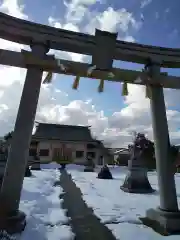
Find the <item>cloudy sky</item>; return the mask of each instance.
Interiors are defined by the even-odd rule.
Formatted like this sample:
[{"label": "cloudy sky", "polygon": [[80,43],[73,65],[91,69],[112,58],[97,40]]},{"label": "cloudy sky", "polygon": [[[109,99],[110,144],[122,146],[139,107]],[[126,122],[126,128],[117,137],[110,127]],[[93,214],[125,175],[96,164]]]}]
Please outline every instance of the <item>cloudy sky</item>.
[{"label": "cloudy sky", "polygon": [[[169,47],[180,47],[179,15],[180,1],[148,0],[63,0],[39,0],[35,1],[29,0],[0,0],[0,11],[4,12],[15,17],[70,30],[94,34],[96,28],[112,32],[118,32],[118,38],[122,40]],[[91,125],[93,134],[99,139],[103,140],[108,144],[119,147],[126,146],[132,138],[131,134],[134,130],[144,132],[152,139],[152,133],[151,116],[149,104],[149,100],[145,98],[144,88],[134,85],[128,85],[129,93],[128,97],[121,97],[121,84],[106,82],[104,92],[100,94],[97,91],[98,81],[87,79],[82,79],[78,91],[72,90],[72,85],[74,78],[61,75],[55,75],[52,84],[48,85],[42,85],[38,108],[36,116],[36,120],[43,122],[63,123],[70,124]],[[0,71],[0,136],[13,129],[26,73],[23,69],[1,66]],[[179,91],[171,90],[165,90],[165,96],[171,141],[172,143],[180,143],[180,133],[179,129],[180,123]],[[87,57],[80,55],[61,52],[55,52],[55,56],[76,61],[89,61]],[[0,44],[1,48],[20,51],[24,46],[13,43],[0,39]],[[117,67],[132,69],[142,69],[143,66],[117,61],[113,64]],[[180,70],[168,70],[171,75],[180,75]]]}]

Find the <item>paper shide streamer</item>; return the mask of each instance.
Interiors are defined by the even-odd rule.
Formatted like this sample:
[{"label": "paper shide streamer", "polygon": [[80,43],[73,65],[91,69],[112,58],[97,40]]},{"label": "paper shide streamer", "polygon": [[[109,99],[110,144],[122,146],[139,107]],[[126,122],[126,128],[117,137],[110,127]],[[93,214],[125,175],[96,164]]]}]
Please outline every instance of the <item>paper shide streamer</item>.
[{"label": "paper shide streamer", "polygon": [[76,76],[72,87],[74,90],[77,90],[78,86],[79,88],[80,76]]},{"label": "paper shide streamer", "polygon": [[123,82],[122,85],[122,96],[128,96],[128,87],[127,82]]},{"label": "paper shide streamer", "polygon": [[98,87],[98,92],[101,93],[104,91],[104,81],[105,80],[101,79]]},{"label": "paper shide streamer", "polygon": [[[53,76],[53,72],[51,71],[49,71],[45,77],[44,81],[43,79],[43,84],[50,84],[52,81]],[[60,59],[56,59],[58,67],[59,66],[61,70],[61,71],[66,72],[67,68],[61,63]]]}]

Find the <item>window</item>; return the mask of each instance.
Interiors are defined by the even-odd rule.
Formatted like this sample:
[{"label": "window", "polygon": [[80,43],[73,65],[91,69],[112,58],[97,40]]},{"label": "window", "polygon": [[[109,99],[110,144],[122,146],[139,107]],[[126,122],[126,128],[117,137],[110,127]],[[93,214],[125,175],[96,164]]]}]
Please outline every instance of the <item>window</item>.
[{"label": "window", "polygon": [[45,156],[43,157],[48,156],[49,156],[49,149],[40,149],[39,156]]},{"label": "window", "polygon": [[96,153],[94,152],[87,152],[87,156],[91,156],[89,157],[94,158],[96,157]]},{"label": "window", "polygon": [[84,151],[76,151],[76,158],[82,158],[84,155]]},{"label": "window", "polygon": [[30,149],[29,150],[29,156],[36,156],[36,151],[37,153],[36,149],[32,149],[34,148]]},{"label": "window", "polygon": [[94,144],[87,144],[87,149],[92,149],[96,148],[96,145]]}]

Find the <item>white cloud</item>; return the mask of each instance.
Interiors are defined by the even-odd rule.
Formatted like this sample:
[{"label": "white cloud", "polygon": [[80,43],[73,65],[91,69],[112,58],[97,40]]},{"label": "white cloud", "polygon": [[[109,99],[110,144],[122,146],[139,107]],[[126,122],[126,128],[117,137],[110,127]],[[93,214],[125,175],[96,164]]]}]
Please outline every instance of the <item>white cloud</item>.
[{"label": "white cloud", "polygon": [[48,20],[49,24],[56,28],[58,28],[65,29],[70,31],[79,32],[80,30],[78,26],[70,22],[68,23],[62,24],[58,21],[52,17],[49,17]]},{"label": "white cloud", "polygon": [[155,12],[155,18],[158,19],[159,19],[160,15],[159,12]]},{"label": "white cloud", "polygon": [[[0,11],[4,12],[5,13],[12,16],[23,19],[28,19],[28,17],[27,15],[23,13],[24,7],[24,5],[19,4],[19,1],[17,0],[3,0],[1,3],[0,7]],[[3,39],[0,39],[0,45],[2,49],[7,49],[17,51],[21,51],[21,49],[27,48],[26,47],[20,44],[13,42],[7,41]]]},{"label": "white cloud", "polygon": [[123,8],[118,10],[114,10],[112,7],[108,7],[104,12],[92,12],[89,18],[89,22],[86,27],[85,30],[90,33],[94,34],[96,28],[106,31],[113,32],[119,32],[119,35],[128,39],[129,38],[128,34],[131,28],[133,29],[137,29],[141,26],[140,22],[136,21],[132,13],[128,12],[127,10]]},{"label": "white cloud", "polygon": [[170,12],[170,8],[166,8],[165,10],[165,14],[168,14]]},{"label": "white cloud", "polygon": [[[139,88],[135,85],[136,92],[132,85],[129,89],[129,95],[126,99],[127,106],[123,108],[118,112],[113,113],[112,117],[107,117],[102,110],[98,111],[96,105],[91,101],[86,101],[76,100],[64,105],[60,105],[57,99],[55,104],[44,105],[39,112],[38,117],[44,121],[49,121],[49,119],[54,122],[64,123],[69,124],[91,125],[92,132],[98,139],[102,139],[106,142],[111,142],[115,147],[122,146],[127,146],[132,140],[132,131],[138,131],[143,132],[148,135],[149,139],[153,139],[152,133],[151,116],[149,100],[145,98],[145,93],[143,88]],[[177,131],[180,121],[180,113],[177,111],[168,109],[167,112],[167,116],[169,124],[170,136],[173,143],[179,143],[180,136],[180,132]]]},{"label": "white cloud", "polygon": [[68,4],[65,0],[64,3],[67,9],[65,16],[67,22],[72,22],[76,24],[82,22],[82,21],[87,14],[89,14],[89,12],[88,7],[89,7],[96,4],[97,3],[102,3],[105,1],[101,0],[71,0]]},{"label": "white cloud", "polygon": [[0,7],[0,11],[4,12],[14,17],[20,18],[23,19],[28,19],[28,16],[27,15],[23,13],[24,7],[25,6],[21,4],[20,5],[18,0],[3,0],[1,5]]},{"label": "white cloud", "polygon": [[[140,28],[141,24],[140,22],[136,21],[132,14],[123,8],[116,11],[111,7],[107,8],[104,12],[94,12],[89,10],[87,7],[94,4],[98,1],[79,1],[75,0],[65,4],[67,8],[67,12],[70,13],[70,9],[76,12],[78,11],[78,5],[86,9],[86,14],[82,16],[86,18],[86,23],[82,29],[79,28],[78,23],[82,22],[83,19],[81,18],[77,21],[75,21],[69,17],[66,16],[66,21],[64,22],[51,16],[48,18],[48,22],[51,26],[76,32],[83,30],[91,34],[94,34],[96,28],[107,31],[114,32],[119,31],[119,36],[122,40],[130,42],[134,42],[136,40],[129,33],[131,28],[136,30]],[[55,51],[54,53],[58,54],[62,58],[66,58],[72,60],[81,62],[85,60],[84,56],[79,54],[73,53],[67,53],[59,52]]]},{"label": "white cloud", "polygon": [[[46,122],[87,125],[91,125],[93,134],[99,138],[97,139],[102,139],[106,142],[111,142],[115,146],[126,146],[132,139],[132,132],[135,130],[144,132],[148,134],[151,139],[152,137],[152,132],[150,108],[148,99],[145,99],[145,94],[143,88],[139,88],[136,86],[129,86],[129,96],[125,99],[126,106],[118,112],[116,112],[110,117],[106,117],[103,110],[98,110],[96,104],[91,100],[84,101],[82,100],[75,100],[70,102],[68,95],[55,87],[55,85],[42,85],[37,113],[36,120]],[[9,68],[8,85],[4,87],[2,95],[0,97],[0,122],[1,134],[4,134],[13,128],[14,122],[18,107],[26,72],[23,70],[17,70],[21,72],[15,72],[15,68]],[[169,127],[173,141],[178,143],[180,134],[177,130],[180,120],[180,112],[173,110],[168,110],[167,113],[169,123]],[[2,80],[3,72],[0,72],[0,77]],[[10,79],[14,79],[14,81],[10,81]],[[18,76],[15,79],[14,76]]]},{"label": "white cloud", "polygon": [[138,26],[135,24],[137,24],[131,13],[127,11],[127,10],[123,8],[117,11],[116,11],[111,7],[108,8],[108,9],[98,16],[97,15],[97,20],[98,20],[100,25],[100,29],[110,31],[115,31],[118,29],[119,29],[124,32],[127,32],[130,25],[131,25],[134,27]]},{"label": "white cloud", "polygon": [[[109,127],[119,128],[121,131],[123,130],[128,133],[135,131],[139,131],[143,132],[148,135],[149,139],[153,139],[151,120],[150,102],[149,99],[145,98],[145,88],[141,86],[133,85],[128,84],[129,94],[125,99],[126,107],[122,108],[118,113],[114,113],[112,117],[109,121]],[[171,90],[167,89],[163,92],[165,92],[165,100],[167,108],[167,116],[169,128],[170,136],[172,143],[180,143],[180,131],[178,131],[180,123],[180,112],[173,109],[178,106],[179,90]],[[122,142],[123,137],[119,142]]]},{"label": "white cloud", "polygon": [[125,36],[123,39],[124,41],[129,42],[135,42],[135,38],[131,36]]},{"label": "white cloud", "polygon": [[143,0],[141,3],[140,7],[143,8],[149,5],[152,1],[153,0]]},{"label": "white cloud", "polygon": [[[79,32],[80,30],[78,26],[74,24],[69,22],[69,23],[62,24],[58,21],[52,17],[49,17],[48,19],[48,23],[52,26],[58,28],[64,29],[76,32]],[[51,49],[51,53],[55,54],[57,58],[73,60],[74,61],[82,62],[84,57],[84,55],[74,53],[58,51],[52,51]]]}]

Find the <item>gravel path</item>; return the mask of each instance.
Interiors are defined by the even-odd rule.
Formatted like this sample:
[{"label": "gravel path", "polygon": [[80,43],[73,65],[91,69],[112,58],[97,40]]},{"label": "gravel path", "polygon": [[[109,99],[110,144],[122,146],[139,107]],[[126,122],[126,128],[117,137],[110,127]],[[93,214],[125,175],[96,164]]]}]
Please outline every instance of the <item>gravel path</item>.
[{"label": "gravel path", "polygon": [[63,204],[63,208],[68,210],[67,211],[67,216],[71,218],[70,223],[72,227],[72,229],[75,234],[75,240],[116,240],[116,239],[108,228],[103,224],[100,221],[94,214],[92,209],[88,207],[82,198],[82,194],[80,190],[75,184],[72,180],[71,175],[69,175],[65,170],[61,172],[60,183],[60,184],[63,189],[65,193],[64,194],[60,196],[63,200],[64,198]]}]

